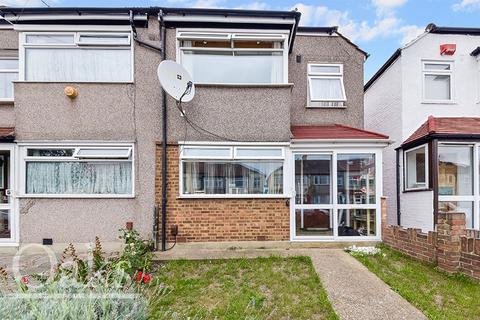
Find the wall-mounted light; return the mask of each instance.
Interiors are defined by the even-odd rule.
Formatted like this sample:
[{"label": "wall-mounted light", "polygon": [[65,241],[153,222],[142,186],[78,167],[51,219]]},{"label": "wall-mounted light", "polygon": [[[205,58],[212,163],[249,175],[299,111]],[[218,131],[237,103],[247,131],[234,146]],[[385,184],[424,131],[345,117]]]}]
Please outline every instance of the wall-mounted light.
[{"label": "wall-mounted light", "polygon": [[78,95],[78,90],[75,88],[71,86],[67,86],[66,88],[65,86],[64,92],[67,97],[71,99],[75,99]]}]

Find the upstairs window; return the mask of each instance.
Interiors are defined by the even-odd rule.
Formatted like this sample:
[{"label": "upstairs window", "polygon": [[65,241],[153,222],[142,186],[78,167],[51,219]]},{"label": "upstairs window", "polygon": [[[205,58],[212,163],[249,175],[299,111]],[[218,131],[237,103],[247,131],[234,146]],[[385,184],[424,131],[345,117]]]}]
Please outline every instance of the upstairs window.
[{"label": "upstairs window", "polygon": [[346,98],[343,80],[343,65],[339,64],[308,64],[308,95],[309,107],[340,107],[345,105]]},{"label": "upstairs window", "polygon": [[128,82],[133,81],[132,51],[130,33],[101,33],[63,32],[61,33],[23,33],[21,37],[24,57],[24,72],[23,77],[25,81],[80,82]]},{"label": "upstairs window", "polygon": [[427,149],[426,145],[425,145],[406,151],[405,154],[404,164],[405,168],[405,174],[406,190],[421,189],[427,188],[427,177],[428,173],[427,160]]},{"label": "upstairs window", "polygon": [[0,100],[13,100],[13,81],[18,79],[18,58],[13,58],[7,57],[9,58],[0,58]]},{"label": "upstairs window", "polygon": [[278,84],[287,82],[287,66],[286,35],[280,34],[248,34],[226,33],[205,33],[179,32],[178,36],[179,46],[179,58],[181,63],[189,72],[196,83],[241,84]]},{"label": "upstairs window", "polygon": [[451,102],[453,99],[453,85],[452,81],[453,71],[453,62],[439,62],[423,61],[423,98],[425,102]]}]

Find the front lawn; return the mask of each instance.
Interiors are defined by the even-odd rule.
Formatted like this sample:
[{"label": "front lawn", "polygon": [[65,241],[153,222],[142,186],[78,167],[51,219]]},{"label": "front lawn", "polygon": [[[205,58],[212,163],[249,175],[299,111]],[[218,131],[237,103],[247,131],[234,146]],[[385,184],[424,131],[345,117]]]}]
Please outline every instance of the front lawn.
[{"label": "front lawn", "polygon": [[337,319],[319,279],[314,270],[310,258],[306,257],[293,257],[289,258],[271,257],[269,258],[214,260],[203,260],[199,261],[181,260],[162,263],[159,267],[156,276],[161,282],[172,290],[151,307],[155,310],[168,310],[176,312],[183,317],[196,317],[200,319]]},{"label": "front lawn", "polygon": [[431,319],[480,319],[480,285],[465,276],[458,275],[450,276],[442,272],[437,271],[435,267],[429,264],[419,262],[385,246],[380,246],[381,253],[373,255],[352,254],[363,264],[408,301],[414,305]]}]

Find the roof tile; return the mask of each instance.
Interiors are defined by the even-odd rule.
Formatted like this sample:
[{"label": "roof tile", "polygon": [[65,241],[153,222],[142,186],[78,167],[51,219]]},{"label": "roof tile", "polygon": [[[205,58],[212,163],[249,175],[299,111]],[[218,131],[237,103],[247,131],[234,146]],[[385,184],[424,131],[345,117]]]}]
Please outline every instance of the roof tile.
[{"label": "roof tile", "polygon": [[381,134],[347,126],[338,124],[333,124],[329,125],[322,125],[300,126],[292,126],[291,130],[294,139],[327,139],[325,140],[334,139],[388,139],[388,136]]}]

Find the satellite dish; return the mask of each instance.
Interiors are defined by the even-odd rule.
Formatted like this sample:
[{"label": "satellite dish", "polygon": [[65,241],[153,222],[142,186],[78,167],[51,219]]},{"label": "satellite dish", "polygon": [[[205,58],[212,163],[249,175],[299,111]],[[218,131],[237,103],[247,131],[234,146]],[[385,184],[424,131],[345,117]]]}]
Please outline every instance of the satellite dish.
[{"label": "satellite dish", "polygon": [[157,71],[158,77],[161,85],[165,91],[169,95],[179,102],[188,102],[192,100],[195,93],[195,89],[192,78],[188,72],[185,68],[179,64],[173,61],[169,60],[165,60],[160,63]]}]

